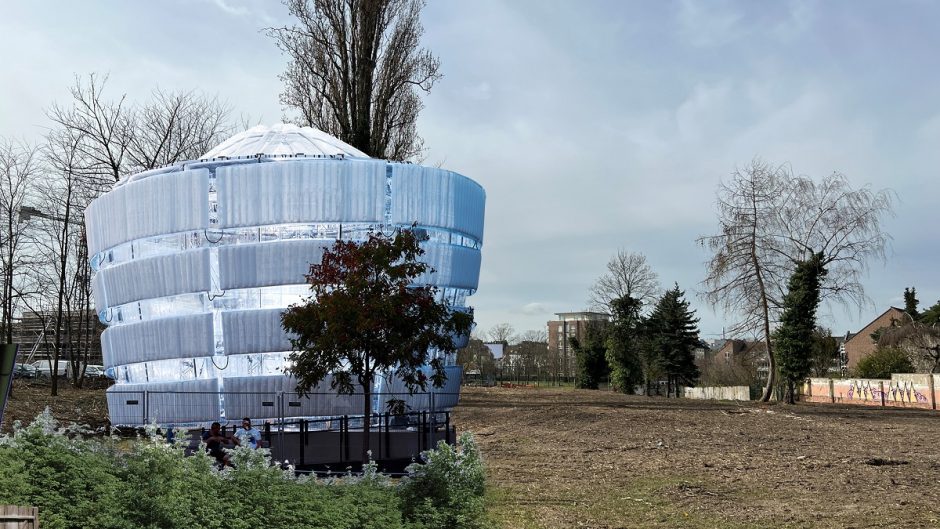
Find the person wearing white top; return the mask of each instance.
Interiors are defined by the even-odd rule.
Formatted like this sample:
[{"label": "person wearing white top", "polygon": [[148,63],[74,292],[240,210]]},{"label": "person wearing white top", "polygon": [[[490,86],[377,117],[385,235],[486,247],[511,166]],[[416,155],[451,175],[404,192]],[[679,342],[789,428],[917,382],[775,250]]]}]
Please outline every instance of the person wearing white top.
[{"label": "person wearing white top", "polygon": [[257,449],[261,441],[261,432],[256,428],[252,427],[250,418],[246,417],[242,421],[242,426],[235,432],[235,436],[239,441],[240,445],[253,449]]}]

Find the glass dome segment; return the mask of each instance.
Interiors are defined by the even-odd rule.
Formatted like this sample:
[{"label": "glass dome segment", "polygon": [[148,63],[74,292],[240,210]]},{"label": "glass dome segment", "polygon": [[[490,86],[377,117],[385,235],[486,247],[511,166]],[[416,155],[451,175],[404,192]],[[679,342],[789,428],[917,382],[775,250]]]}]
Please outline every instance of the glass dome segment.
[{"label": "glass dome segment", "polygon": [[346,143],[317,129],[310,127],[300,127],[290,124],[280,124],[272,126],[257,126],[235,135],[206,153],[200,158],[205,159],[249,157],[259,155],[272,156],[323,156],[330,157],[341,156],[359,158],[370,158],[365,153]]}]

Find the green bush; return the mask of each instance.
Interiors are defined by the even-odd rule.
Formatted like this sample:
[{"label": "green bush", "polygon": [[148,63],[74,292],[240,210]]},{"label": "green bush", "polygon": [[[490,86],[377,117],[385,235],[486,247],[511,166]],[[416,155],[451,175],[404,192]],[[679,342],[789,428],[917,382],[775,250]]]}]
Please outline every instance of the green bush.
[{"label": "green bush", "polygon": [[458,439],[459,449],[440,441],[436,449],[422,454],[423,463],[415,463],[408,467],[409,476],[403,480],[399,492],[402,499],[402,509],[407,520],[416,522],[427,528],[473,529],[485,527],[484,506],[485,473],[479,450],[471,434],[465,433]]},{"label": "green bush", "polygon": [[[40,415],[28,428],[15,427],[13,435],[0,437],[0,504],[37,506],[43,528],[212,529],[300,528],[375,529],[396,528],[479,527],[483,518],[483,472],[478,451],[471,438],[462,436],[463,449],[459,453],[446,444],[424,454],[426,464],[413,466],[412,477],[397,485],[369,464],[361,477],[349,476],[324,480],[299,476],[271,464],[268,451],[237,448],[231,456],[237,469],[216,470],[213,458],[200,451],[187,458],[181,445],[166,444],[160,437],[140,438],[129,447],[118,439],[87,439],[58,427],[48,414]],[[453,478],[455,482],[441,484],[440,480]]]},{"label": "green bush", "polygon": [[856,376],[860,378],[879,378],[886,379],[891,377],[892,373],[910,373],[915,370],[906,352],[901,349],[894,347],[880,347],[872,353],[859,360],[855,372]]}]

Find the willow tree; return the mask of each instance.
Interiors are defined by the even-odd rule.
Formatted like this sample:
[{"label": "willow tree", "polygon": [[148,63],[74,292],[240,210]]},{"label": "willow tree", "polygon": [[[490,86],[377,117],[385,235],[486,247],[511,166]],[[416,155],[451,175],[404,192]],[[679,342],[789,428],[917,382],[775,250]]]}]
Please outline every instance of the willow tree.
[{"label": "willow tree", "polygon": [[699,242],[712,253],[706,272],[704,298],[713,305],[739,317],[731,332],[758,332],[766,340],[769,372],[762,400],[769,401],[775,383],[776,363],[771,336],[773,327],[780,318],[788,281],[799,263],[808,259],[817,251],[821,253],[821,264],[828,272],[820,287],[820,298],[838,303],[861,305],[868,301],[861,281],[871,259],[883,259],[889,236],[882,230],[882,220],[893,213],[893,193],[887,190],[873,191],[869,187],[854,188],[843,174],[835,173],[818,180],[793,174],[788,165],[773,166],[756,159],[744,169],[735,171],[730,181],[721,183],[717,193],[719,229],[717,234],[698,238]]},{"label": "willow tree", "polygon": [[[453,336],[469,332],[472,322],[471,315],[451,309],[437,298],[437,287],[414,285],[415,280],[431,270],[419,259],[423,253],[414,234],[406,229],[391,237],[376,233],[363,242],[338,240],[330,250],[325,251],[320,263],[312,265],[307,280],[311,288],[311,295],[304,303],[292,306],[282,314],[282,327],[293,335],[289,372],[297,381],[296,392],[306,394],[326,378],[331,377],[331,388],[342,394],[353,394],[357,386],[363,394],[363,463],[368,460],[373,385],[380,374],[389,372],[401,379],[410,390],[425,389],[428,378],[435,387],[441,387],[446,379],[442,356],[430,357],[430,350],[436,350],[442,355],[456,352]],[[430,377],[425,377],[423,367],[430,365]]]},{"label": "willow tree", "polygon": [[397,160],[413,159],[422,152],[422,141],[416,130],[416,118],[423,107],[418,91],[429,92],[436,81],[440,79],[438,59],[418,45],[424,30],[419,20],[423,0],[285,0],[289,12],[297,21],[292,27],[268,28],[268,33],[289,58],[287,69],[281,76],[285,86],[281,96],[281,103],[299,113],[299,124],[318,128],[341,139],[371,156]]}]

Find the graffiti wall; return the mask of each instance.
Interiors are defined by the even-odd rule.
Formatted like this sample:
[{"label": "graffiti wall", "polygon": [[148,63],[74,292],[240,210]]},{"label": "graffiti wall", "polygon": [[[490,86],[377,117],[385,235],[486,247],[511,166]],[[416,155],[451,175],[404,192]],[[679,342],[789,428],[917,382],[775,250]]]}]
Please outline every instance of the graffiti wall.
[{"label": "graffiti wall", "polygon": [[893,374],[891,379],[842,379],[812,378],[807,380],[803,387],[802,400],[809,402],[823,402],[875,406],[909,407],[935,409],[940,398],[940,375],[922,374]]}]

